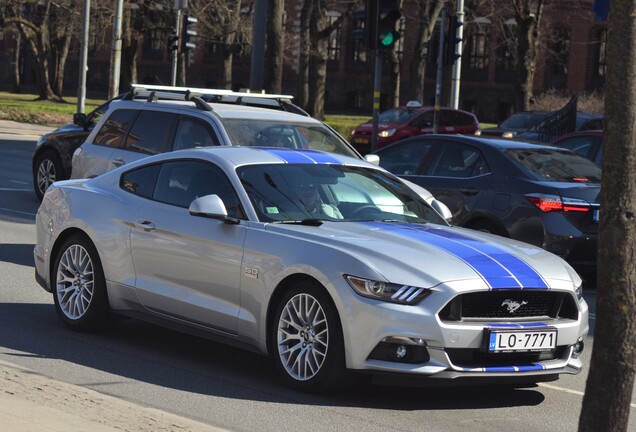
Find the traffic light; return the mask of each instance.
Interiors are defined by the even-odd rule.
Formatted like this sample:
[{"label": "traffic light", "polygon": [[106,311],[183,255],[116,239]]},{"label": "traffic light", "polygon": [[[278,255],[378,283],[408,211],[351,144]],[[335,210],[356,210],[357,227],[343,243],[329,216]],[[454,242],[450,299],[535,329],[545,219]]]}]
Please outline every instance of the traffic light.
[{"label": "traffic light", "polygon": [[167,48],[168,52],[172,52],[178,49],[178,42],[179,38],[176,33],[176,32],[172,31],[169,36]]},{"label": "traffic light", "polygon": [[375,40],[378,48],[391,48],[400,37],[400,33],[396,29],[396,23],[401,19],[402,15],[400,9],[401,0],[374,0],[379,3],[377,9],[377,27],[375,31],[376,36]]},{"label": "traffic light", "polygon": [[444,61],[446,65],[453,65],[458,58],[461,57],[462,48],[461,44],[462,38],[458,34],[463,23],[456,15],[449,15],[448,31],[445,43]]},{"label": "traffic light", "polygon": [[182,52],[185,52],[196,47],[194,40],[197,35],[196,29],[196,25],[198,21],[197,18],[188,15],[184,15],[182,23],[181,42],[181,46]]}]

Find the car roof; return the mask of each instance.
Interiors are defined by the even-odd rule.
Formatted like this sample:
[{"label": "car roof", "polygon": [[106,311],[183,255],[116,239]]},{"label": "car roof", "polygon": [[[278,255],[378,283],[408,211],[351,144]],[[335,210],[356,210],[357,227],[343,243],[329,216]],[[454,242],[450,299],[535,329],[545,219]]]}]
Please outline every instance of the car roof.
[{"label": "car roof", "polygon": [[177,159],[195,159],[206,160],[218,163],[222,163],[229,167],[234,167],[257,164],[324,164],[358,166],[370,167],[383,170],[382,168],[357,158],[316,150],[282,148],[278,147],[251,147],[229,146],[215,146],[213,147],[203,147],[181,150],[154,155],[124,165],[120,169],[129,170],[137,166]]},{"label": "car roof", "polygon": [[320,121],[314,118],[279,110],[242,105],[234,105],[222,103],[207,103],[211,110],[202,109],[196,106],[195,103],[188,101],[163,100],[159,101],[121,100],[113,100],[108,110],[121,109],[145,109],[159,111],[170,110],[187,111],[200,114],[209,115],[204,113],[214,113],[222,119],[251,119],[260,120],[283,121],[296,124],[300,123],[309,124],[322,124]]}]

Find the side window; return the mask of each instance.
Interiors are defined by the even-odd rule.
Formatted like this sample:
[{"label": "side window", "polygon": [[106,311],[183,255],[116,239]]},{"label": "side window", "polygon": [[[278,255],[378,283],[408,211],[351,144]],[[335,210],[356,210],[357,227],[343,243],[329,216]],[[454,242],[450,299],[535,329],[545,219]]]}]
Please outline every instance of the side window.
[{"label": "side window", "polygon": [[386,149],[380,153],[380,163],[381,167],[396,175],[412,175],[417,174],[420,165],[432,146],[430,143],[410,143],[407,145],[396,145]]},{"label": "side window", "polygon": [[229,216],[240,217],[239,200],[234,189],[226,175],[217,167],[213,165],[194,161],[178,161],[163,164],[161,170],[153,196],[154,200],[181,207],[188,208],[194,199],[211,194],[216,194],[223,200]]},{"label": "side window", "polygon": [[418,128],[428,128],[433,127],[433,123],[434,117],[433,119],[434,111],[425,111],[414,119],[408,126]]},{"label": "side window", "polygon": [[473,117],[467,114],[460,112],[456,112],[456,122],[457,120],[456,126],[470,126],[474,124],[474,120]]},{"label": "side window", "polygon": [[427,174],[432,176],[462,178],[486,174],[490,172],[487,165],[480,152],[473,148],[459,144],[445,143],[440,148],[439,152],[427,170]]},{"label": "side window", "polygon": [[120,181],[120,186],[127,191],[145,198],[152,198],[155,186],[160,169],[160,165],[157,164],[136,169],[123,174]]},{"label": "side window", "polygon": [[94,144],[112,147],[122,147],[123,138],[125,133],[132,121],[136,113],[136,110],[117,110],[112,112],[108,119],[105,121],[95,137]]},{"label": "side window", "polygon": [[175,115],[171,113],[155,111],[141,111],[134,123],[127,137],[125,146],[127,150],[150,154],[156,154],[165,152],[169,150],[168,143],[172,126],[175,119]]},{"label": "side window", "polygon": [[190,118],[181,118],[178,124],[172,149],[175,150],[198,147],[215,146],[219,145],[217,138],[209,127],[203,122]]}]

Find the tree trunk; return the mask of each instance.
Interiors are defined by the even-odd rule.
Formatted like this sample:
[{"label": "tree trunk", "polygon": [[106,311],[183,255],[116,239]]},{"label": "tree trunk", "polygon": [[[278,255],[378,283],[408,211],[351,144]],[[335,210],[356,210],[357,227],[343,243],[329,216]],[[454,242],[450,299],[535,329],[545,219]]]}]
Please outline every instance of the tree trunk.
[{"label": "tree trunk", "polygon": [[389,57],[390,71],[389,69],[390,83],[390,87],[388,93],[389,106],[386,108],[391,108],[396,107],[400,105],[400,96],[401,74],[401,66],[396,49],[391,49],[389,53],[388,52]]},{"label": "tree trunk", "polygon": [[283,60],[284,41],[283,28],[283,20],[284,0],[268,0],[267,4],[268,12],[267,40],[265,66],[265,87],[269,93],[281,94],[282,90]]},{"label": "tree trunk", "polygon": [[430,41],[431,37],[444,3],[436,0],[428,0],[423,2],[419,5],[418,16],[419,25],[415,44],[414,44],[417,54],[414,56],[409,68],[409,81],[406,85],[407,100],[416,100],[425,104],[424,86],[426,74],[427,52],[427,47]]},{"label": "tree trunk", "polygon": [[233,8],[230,26],[231,30],[227,32],[225,39],[224,53],[223,58],[223,66],[221,72],[221,84],[222,88],[229,89],[231,90],[233,86],[232,74],[233,58],[233,51],[241,15],[240,13],[242,5],[242,1],[236,1]]},{"label": "tree trunk", "polygon": [[313,14],[314,0],[304,0],[300,15],[299,43],[300,47],[299,58],[299,62],[297,98],[297,104],[309,112],[309,55],[311,48],[311,37],[310,24]]},{"label": "tree trunk", "polygon": [[35,62],[36,79],[38,88],[38,100],[61,101],[59,97],[55,95],[51,87],[49,77],[50,41],[48,35],[48,31],[44,28],[32,38],[27,37],[21,25],[18,25],[21,29],[23,37],[26,39],[28,48],[30,50]]},{"label": "tree trunk", "polygon": [[599,242],[597,272],[596,327],[590,367],[579,423],[579,432],[598,431],[618,432],[627,430],[636,364],[636,249],[636,173],[633,169],[636,163],[636,75],[625,72],[636,70],[636,4],[626,0],[612,0],[608,25],[610,29],[607,46],[607,79],[605,87],[605,121],[602,188],[603,198],[599,231]]},{"label": "tree trunk", "polygon": [[20,63],[22,60],[21,51],[22,53],[22,38],[20,32],[17,32],[16,41],[16,47],[14,55],[14,63],[13,80],[13,84],[12,93],[20,93],[21,91]]},{"label": "tree trunk", "polygon": [[515,107],[516,111],[531,110],[534,103],[534,92],[533,87],[536,68],[537,46],[540,35],[540,25],[544,1],[542,0],[516,0],[515,3],[516,14],[515,19],[517,23],[517,47],[515,61],[516,72],[515,95]]},{"label": "tree trunk", "polygon": [[54,93],[63,99],[63,89],[64,83],[65,67],[71,43],[71,36],[70,32],[67,32],[62,40],[58,42],[55,52],[55,57],[54,80],[53,78],[54,86]]}]

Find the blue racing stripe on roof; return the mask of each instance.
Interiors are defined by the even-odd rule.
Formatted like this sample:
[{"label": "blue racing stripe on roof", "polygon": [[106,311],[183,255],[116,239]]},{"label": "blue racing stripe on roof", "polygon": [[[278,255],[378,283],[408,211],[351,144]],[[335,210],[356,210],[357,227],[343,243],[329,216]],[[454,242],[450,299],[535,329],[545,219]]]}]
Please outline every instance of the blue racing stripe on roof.
[{"label": "blue racing stripe on roof", "polygon": [[268,148],[263,150],[273,154],[288,163],[304,163],[327,164],[335,164],[342,165],[342,162],[331,155],[321,152],[313,150],[301,150]]},{"label": "blue racing stripe on roof", "polygon": [[400,233],[410,238],[414,238],[435,246],[453,255],[463,261],[477,273],[491,289],[529,288],[548,289],[547,283],[534,269],[520,259],[499,248],[474,239],[440,229],[431,227],[412,224],[394,224],[372,223],[377,228]]}]

